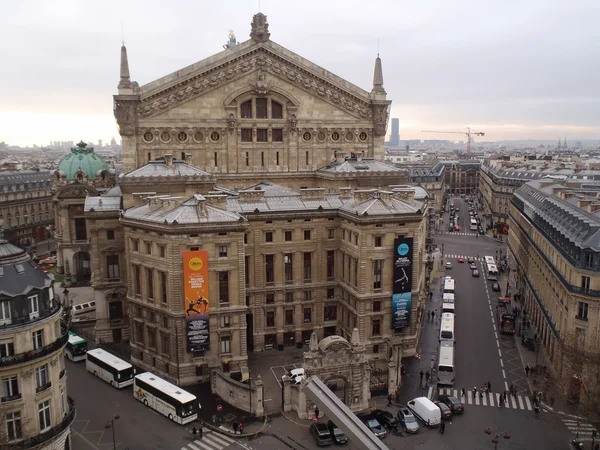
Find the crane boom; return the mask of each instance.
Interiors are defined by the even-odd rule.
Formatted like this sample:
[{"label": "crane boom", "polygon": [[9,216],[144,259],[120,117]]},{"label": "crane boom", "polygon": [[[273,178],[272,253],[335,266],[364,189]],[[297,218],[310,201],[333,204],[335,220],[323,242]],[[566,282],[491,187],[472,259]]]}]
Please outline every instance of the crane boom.
[{"label": "crane boom", "polygon": [[467,137],[467,156],[470,156],[470,152],[471,136],[483,136],[486,134],[483,132],[477,132],[471,131],[470,127],[467,127],[467,131],[458,131],[460,132],[452,131],[448,131],[426,130],[422,130],[422,132],[430,133],[453,134],[459,134],[466,135]]}]

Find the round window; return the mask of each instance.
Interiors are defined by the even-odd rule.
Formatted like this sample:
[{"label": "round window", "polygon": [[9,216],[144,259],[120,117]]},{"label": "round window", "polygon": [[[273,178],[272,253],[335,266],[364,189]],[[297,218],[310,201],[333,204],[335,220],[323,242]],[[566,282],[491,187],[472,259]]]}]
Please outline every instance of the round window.
[{"label": "round window", "polygon": [[199,131],[195,133],[194,136],[195,141],[200,142],[204,140],[204,136],[202,132]]},{"label": "round window", "polygon": [[166,131],[163,131],[160,136],[162,141],[166,142],[170,141],[171,137],[170,133]]},{"label": "round window", "polygon": [[340,136],[338,132],[334,132],[333,134],[332,132],[331,139],[334,141],[338,141],[340,137]]},{"label": "round window", "polygon": [[303,139],[306,141],[310,141],[312,137],[311,133],[309,132],[305,132],[303,135]]},{"label": "round window", "polygon": [[325,140],[326,136],[324,132],[319,132],[317,136],[317,139],[322,142],[323,141]]},{"label": "round window", "polygon": [[349,141],[353,141],[354,139],[354,134],[351,132],[347,132],[346,135],[346,140]]},{"label": "round window", "polygon": [[143,137],[146,142],[149,142],[153,141],[154,137],[152,133],[150,132],[145,132],[143,136]]},{"label": "round window", "polygon": [[220,134],[217,132],[212,132],[210,136],[210,137],[212,141],[216,142],[220,140]]},{"label": "round window", "polygon": [[364,142],[365,141],[366,141],[368,137],[366,132],[361,132],[359,136],[359,139]]},{"label": "round window", "polygon": [[187,134],[184,132],[179,132],[177,135],[177,137],[178,141],[183,142],[185,142],[187,139]]}]

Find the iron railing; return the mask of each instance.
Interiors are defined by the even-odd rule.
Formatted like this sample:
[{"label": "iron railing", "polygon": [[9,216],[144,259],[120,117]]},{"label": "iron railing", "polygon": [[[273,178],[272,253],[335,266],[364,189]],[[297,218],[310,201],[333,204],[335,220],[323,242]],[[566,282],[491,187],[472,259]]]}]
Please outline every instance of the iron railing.
[{"label": "iron railing", "polygon": [[62,306],[59,302],[55,301],[54,300],[54,304],[51,308],[44,311],[40,311],[39,315],[35,319],[31,319],[29,315],[22,317],[16,318],[12,318],[10,324],[0,325],[0,331],[5,331],[9,329],[22,327],[29,324],[33,322],[38,322],[45,319],[49,318],[56,314],[61,310]]},{"label": "iron railing", "polygon": [[67,327],[63,324],[61,324],[61,328],[62,334],[57,340],[45,346],[36,349],[13,355],[0,358],[0,367],[7,367],[12,365],[21,364],[31,361],[50,354],[62,348],[67,344],[69,336]]},{"label": "iron railing", "polygon": [[72,425],[76,415],[76,411],[74,407],[74,401],[68,396],[69,413],[68,411],[60,422],[60,423],[48,430],[38,435],[12,443],[4,444],[0,444],[0,450],[9,450],[30,449],[40,445],[54,438],[59,435]]}]

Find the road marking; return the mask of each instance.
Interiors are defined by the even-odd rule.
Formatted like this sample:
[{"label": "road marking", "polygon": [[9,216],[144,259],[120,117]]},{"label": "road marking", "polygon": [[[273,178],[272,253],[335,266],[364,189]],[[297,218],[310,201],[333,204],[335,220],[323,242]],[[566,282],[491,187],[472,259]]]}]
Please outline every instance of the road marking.
[{"label": "road marking", "polygon": [[494,330],[495,337],[498,342],[498,335],[496,330]]},{"label": "road marking", "polygon": [[525,409],[525,407],[522,399],[519,395],[518,399],[520,408],[523,409]]},{"label": "road marking", "polygon": [[489,406],[494,406],[494,395],[495,394],[491,393],[489,399]]},{"label": "road marking", "polygon": [[216,441],[226,446],[231,444],[231,443],[235,442],[235,440],[225,436],[221,435],[217,435],[213,433],[210,436],[211,439]]},{"label": "road marking", "polygon": [[487,404],[486,400],[487,396],[485,395],[481,398],[482,402],[482,406],[487,406]]},{"label": "road marking", "polygon": [[475,398],[475,403],[476,405],[480,405],[479,399],[479,395],[476,395]]},{"label": "road marking", "polygon": [[504,360],[500,359],[500,363],[502,368],[504,368],[503,361]]},{"label": "road marking", "polygon": [[502,369],[503,378],[506,379],[506,376],[505,371],[506,370]]},{"label": "road marking", "polygon": [[498,353],[501,359],[502,355],[501,350],[499,349],[498,348]]},{"label": "road marking", "polygon": [[508,391],[508,385],[506,381],[506,379],[504,382],[505,386],[505,390]]},{"label": "road marking", "polygon": [[529,398],[525,397],[525,401],[527,408],[527,409],[531,411],[532,409],[531,404]]},{"label": "road marking", "polygon": [[468,404],[472,404],[472,391],[468,391],[467,394],[467,400]]},{"label": "road marking", "polygon": [[498,340],[496,340],[496,342],[498,349],[500,349],[500,345]]},{"label": "road marking", "polygon": [[493,320],[493,313],[490,309],[490,314]]},{"label": "road marking", "polygon": [[514,397],[507,397],[512,401],[510,402],[513,409],[518,409],[518,406],[516,400],[515,401]]},{"label": "road marking", "polygon": [[495,393],[496,401],[497,404],[500,405],[500,395],[499,393]]},{"label": "road marking", "polygon": [[87,439],[87,438],[77,431],[71,428],[71,432],[73,433],[83,440],[91,447],[96,450],[100,450],[99,448]]}]

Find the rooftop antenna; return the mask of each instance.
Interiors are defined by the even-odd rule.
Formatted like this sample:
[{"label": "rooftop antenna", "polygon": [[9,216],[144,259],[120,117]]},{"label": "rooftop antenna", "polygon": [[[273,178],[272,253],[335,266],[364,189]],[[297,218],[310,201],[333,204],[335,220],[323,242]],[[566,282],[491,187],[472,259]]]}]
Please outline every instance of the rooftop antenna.
[{"label": "rooftop antenna", "polygon": [[121,25],[122,39],[122,44],[124,47],[124,30],[123,21],[121,21]]},{"label": "rooftop antenna", "polygon": [[377,53],[377,57],[379,57],[380,49],[380,40],[378,37],[377,44],[377,48],[378,52]]}]

